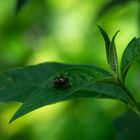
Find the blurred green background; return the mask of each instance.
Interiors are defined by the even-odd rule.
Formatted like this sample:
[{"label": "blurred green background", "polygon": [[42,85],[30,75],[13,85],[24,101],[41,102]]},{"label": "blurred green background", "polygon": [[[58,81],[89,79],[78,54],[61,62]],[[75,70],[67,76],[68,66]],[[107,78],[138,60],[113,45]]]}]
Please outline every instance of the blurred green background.
[{"label": "blurred green background", "polygon": [[[120,61],[123,50],[131,39],[140,35],[140,4],[139,0],[69,0],[21,0],[27,2],[24,6],[19,7],[16,0],[0,0],[0,71],[2,72],[10,68],[19,67],[50,61],[55,61],[67,63],[95,64],[107,70],[109,70],[106,60],[106,58],[103,40],[97,26],[98,24],[105,29],[111,37],[117,30],[121,30],[116,40],[118,56]],[[140,119],[124,105],[121,102],[107,99],[82,99],[58,103],[39,109],[23,117],[9,125],[8,122],[13,113],[19,107],[20,103],[0,103],[0,140],[133,140],[140,140]],[[136,98],[137,101],[140,102],[140,59],[133,66],[127,76],[126,83]]]}]

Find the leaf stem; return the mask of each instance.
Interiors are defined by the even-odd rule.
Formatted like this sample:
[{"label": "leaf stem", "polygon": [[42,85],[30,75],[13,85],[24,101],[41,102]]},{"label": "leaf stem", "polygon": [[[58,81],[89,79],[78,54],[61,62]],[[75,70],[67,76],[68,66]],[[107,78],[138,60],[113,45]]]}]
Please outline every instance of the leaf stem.
[{"label": "leaf stem", "polygon": [[118,78],[117,77],[118,83],[120,86],[124,91],[130,100],[132,104],[130,104],[130,108],[135,112],[136,112],[136,113],[140,118],[140,109],[135,99],[130,92],[123,82]]}]

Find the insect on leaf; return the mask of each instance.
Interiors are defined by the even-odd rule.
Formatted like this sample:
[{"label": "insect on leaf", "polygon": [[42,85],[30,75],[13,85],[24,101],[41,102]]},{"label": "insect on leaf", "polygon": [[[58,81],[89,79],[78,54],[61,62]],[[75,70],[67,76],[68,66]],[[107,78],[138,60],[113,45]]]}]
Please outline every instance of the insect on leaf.
[{"label": "insect on leaf", "polygon": [[97,69],[97,71],[100,71],[106,75],[108,75],[108,72],[104,71],[104,70],[99,68],[92,65],[88,66],[89,65],[79,65],[65,64],[53,62],[48,62],[50,63],[44,63],[36,65],[13,69],[0,74],[0,102],[16,102],[24,102],[41,84],[48,80],[51,76],[60,71],[66,69],[73,67],[88,67],[92,69]]},{"label": "insect on leaf", "polygon": [[[16,119],[34,110],[44,106],[47,105],[61,101],[64,101],[70,99],[77,98],[81,98],[85,97],[90,98],[92,97],[109,98],[118,99],[128,104],[129,103],[129,99],[128,98],[119,87],[116,87],[116,85],[112,85],[108,83],[102,82],[101,81],[106,78],[111,77],[113,76],[111,75],[107,75],[104,73],[95,69],[88,67],[83,66],[85,67],[78,67],[66,69],[55,75],[54,75],[44,83],[36,90],[34,92],[24,103],[17,111],[10,121],[10,123]],[[60,89],[54,86],[54,80],[57,75],[63,75],[66,74],[69,80],[69,86],[66,88],[62,89],[62,86],[61,89]]]},{"label": "insect on leaf", "polygon": [[[55,74],[45,81],[40,85],[38,87],[32,94],[25,102],[23,105],[24,109],[21,108],[12,119],[13,120],[29,112],[38,108],[46,105],[49,104],[64,100],[65,98],[69,96],[74,92],[80,88],[86,85],[91,82],[100,80],[104,78],[112,76],[111,74],[101,69],[95,67],[89,66],[83,66],[77,65],[77,66],[65,69],[66,70],[62,70],[62,71]],[[58,75],[67,75],[67,76],[69,80],[69,87],[63,89],[61,86],[61,89],[58,88],[54,86],[56,77],[60,76]],[[64,86],[65,88],[65,85]]]},{"label": "insect on leaf", "polygon": [[129,43],[125,49],[122,56],[121,63],[121,74],[122,80],[124,83],[126,75],[128,71],[131,66],[136,60],[136,59],[140,57],[140,38],[136,39],[137,38],[133,38]]}]

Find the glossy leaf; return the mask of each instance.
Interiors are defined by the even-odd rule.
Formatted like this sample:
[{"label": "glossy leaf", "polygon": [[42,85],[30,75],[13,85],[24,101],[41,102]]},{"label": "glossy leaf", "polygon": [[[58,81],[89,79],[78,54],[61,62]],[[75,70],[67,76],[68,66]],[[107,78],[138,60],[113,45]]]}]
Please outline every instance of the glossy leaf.
[{"label": "glossy leaf", "polygon": [[125,81],[125,78],[128,71],[131,66],[140,55],[140,38],[136,39],[137,38],[133,38],[129,43],[125,49],[122,56],[121,63],[121,73],[122,81]]},{"label": "glossy leaf", "polygon": [[116,36],[119,31],[117,31],[113,37],[111,41],[111,43],[109,49],[109,63],[111,67],[111,68],[117,77],[118,75],[118,60],[116,51],[115,40]]},{"label": "glossy leaf", "polygon": [[105,80],[100,81],[94,82],[93,82],[89,84],[75,92],[69,97],[72,98],[94,98],[92,97],[97,98],[108,98],[120,100],[127,104],[131,103],[130,102],[129,98],[126,96],[123,90],[124,89],[122,89],[117,85],[116,85],[109,83],[105,82]]},{"label": "glossy leaf", "polygon": [[98,24],[98,27],[104,39],[106,50],[106,55],[107,61],[109,64],[109,52],[110,42],[111,44],[109,37],[103,28],[101,28]]},{"label": "glossy leaf", "polygon": [[45,63],[33,66],[30,66],[22,68],[15,69],[5,72],[0,75],[0,101],[2,102],[15,101],[20,102],[24,102],[40,85],[46,81],[53,75],[58,72],[67,68],[74,67],[87,67],[90,69],[94,69],[103,73],[107,76],[110,75],[110,74],[102,69],[99,68],[92,65],[93,66],[81,65],[75,65],[67,64],[55,63],[51,62],[53,63]]},{"label": "glossy leaf", "polygon": [[[61,101],[67,100],[69,99],[87,97],[87,98],[96,97],[108,98],[119,99],[128,104],[129,104],[129,99],[119,87],[116,87],[116,85],[112,85],[108,83],[100,82],[103,80],[108,76],[92,68],[91,70],[89,67],[77,68],[79,67],[76,68],[70,68],[60,72],[50,78],[49,80],[44,83],[36,90],[34,92],[24,103],[15,114],[10,121],[11,122],[20,117],[34,110],[49,104],[55,103]],[[69,79],[69,87],[66,89],[58,89],[54,87],[54,78],[58,75],[62,75],[66,74]]]}]

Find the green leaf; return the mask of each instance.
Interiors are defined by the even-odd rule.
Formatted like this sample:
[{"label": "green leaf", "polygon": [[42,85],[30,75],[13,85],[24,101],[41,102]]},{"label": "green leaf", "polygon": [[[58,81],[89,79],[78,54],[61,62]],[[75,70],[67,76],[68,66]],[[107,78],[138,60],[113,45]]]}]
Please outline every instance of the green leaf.
[{"label": "green leaf", "polygon": [[100,80],[102,81],[93,82],[89,84],[75,92],[71,95],[70,94],[70,99],[73,98],[94,98],[92,97],[97,98],[105,98],[116,99],[122,101],[127,104],[131,103],[130,102],[130,98],[129,100],[128,96],[126,96],[123,90],[124,89],[122,89],[117,85],[112,84],[110,83],[106,83],[105,80]]},{"label": "green leaf", "polygon": [[125,49],[122,56],[121,63],[121,77],[123,82],[125,81],[126,75],[128,71],[131,66],[140,55],[140,38],[136,39],[137,38],[133,38],[129,43]]},{"label": "green leaf", "polygon": [[104,39],[106,48],[106,55],[108,64],[110,64],[111,68],[117,77],[118,75],[118,62],[116,50],[115,41],[116,35],[117,35],[119,31],[116,32],[111,41],[110,41],[109,37],[105,31],[106,30],[102,29],[99,25],[98,27]]},{"label": "green leaf", "polygon": [[33,92],[35,90],[43,83],[48,80],[51,76],[58,72],[67,68],[74,67],[89,67],[89,69],[95,69],[106,75],[110,75],[110,74],[102,69],[96,67],[92,65],[93,66],[81,65],[77,65],[65,64],[57,63],[51,62],[53,63],[45,63],[33,66],[30,66],[22,68],[15,69],[5,72],[0,75],[0,101],[5,102],[11,101],[24,102]]},{"label": "green leaf", "polygon": [[104,39],[106,50],[106,55],[107,61],[109,64],[109,54],[110,42],[111,44],[109,37],[103,28],[101,28],[98,24],[98,27]]},{"label": "green leaf", "polygon": [[114,72],[117,77],[118,75],[118,60],[116,50],[115,41],[116,35],[117,35],[119,31],[117,31],[113,37],[111,41],[111,43],[109,49],[109,63],[113,72]]},{"label": "green leaf", "polygon": [[[129,100],[127,96],[121,91],[119,87],[116,87],[116,85],[112,85],[108,83],[102,83],[101,81],[110,76],[105,74],[92,68],[88,67],[77,67],[73,68],[66,69],[62,71],[51,77],[45,82],[37,89],[34,92],[24,103],[17,111],[10,121],[10,123],[16,119],[34,110],[44,106],[47,105],[61,101],[62,101],[75,98],[90,97],[102,97],[119,99],[126,103],[129,103]],[[54,87],[54,80],[57,75],[65,75],[66,73],[69,80],[69,87],[66,89],[58,89]]]}]

